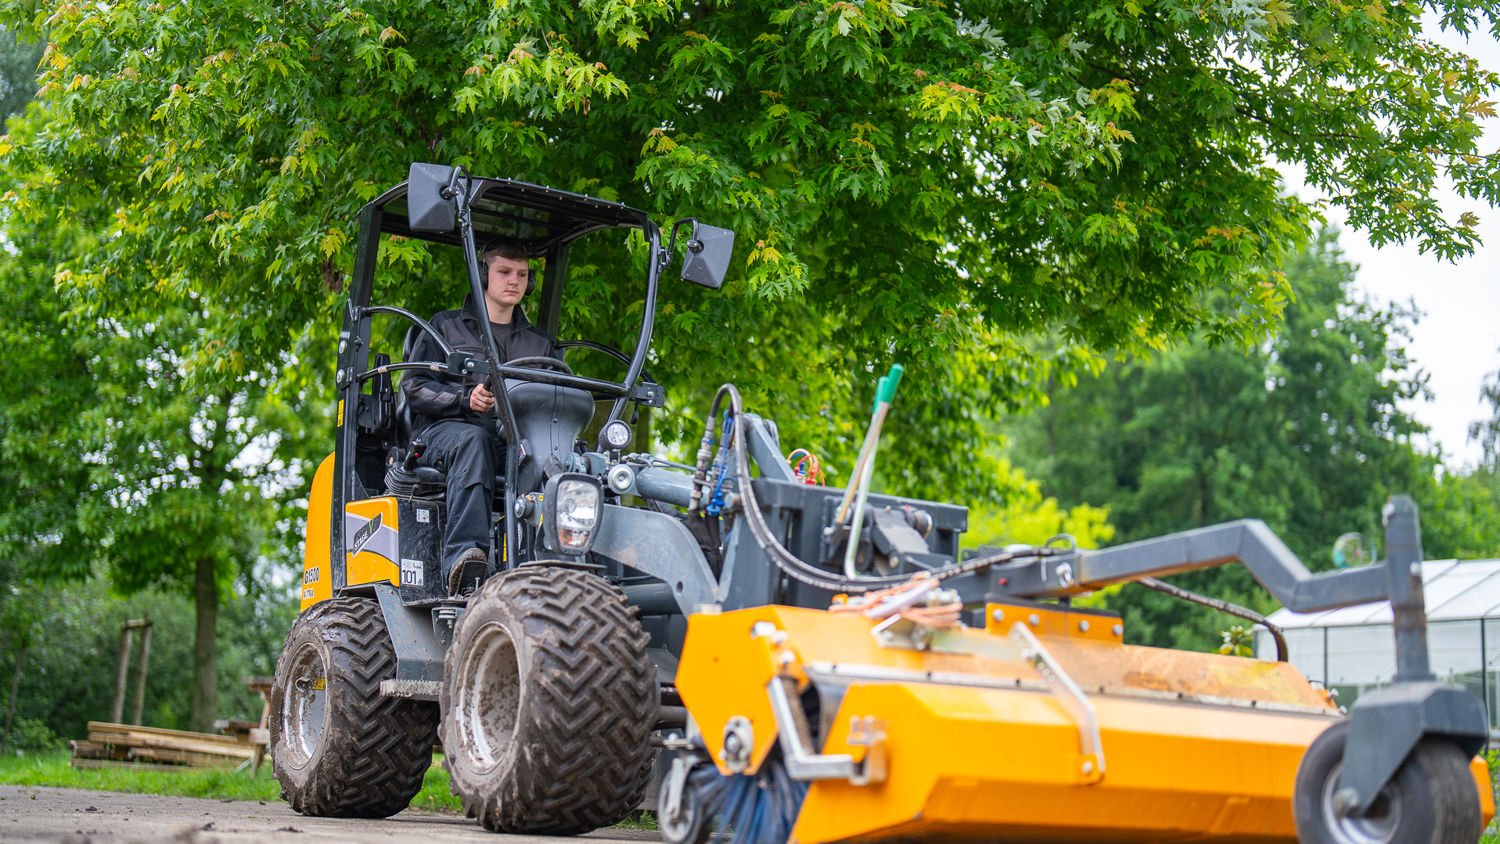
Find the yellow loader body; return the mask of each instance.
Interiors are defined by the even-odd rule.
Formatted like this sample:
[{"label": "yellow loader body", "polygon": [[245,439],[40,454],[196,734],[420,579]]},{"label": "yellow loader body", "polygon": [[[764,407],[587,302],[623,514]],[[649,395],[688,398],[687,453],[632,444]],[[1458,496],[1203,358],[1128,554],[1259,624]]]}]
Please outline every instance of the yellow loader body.
[{"label": "yellow loader body", "polygon": [[[824,710],[819,753],[863,764],[863,776],[814,780],[793,828],[794,841],[937,840],[1149,842],[1176,841],[1295,842],[1291,802],[1297,769],[1308,744],[1342,715],[1331,699],[1286,663],[1125,645],[1118,618],[1058,607],[990,604],[986,630],[902,631],[855,614],[772,606],[690,618],[677,687],[721,773],[755,773],[788,725],[777,718],[767,687],[780,683],[805,702],[816,696]],[[733,724],[748,723],[749,749],[737,766],[724,746]],[[1486,823],[1495,811],[1482,761],[1473,766]]]},{"label": "yellow loader body", "polygon": [[[399,587],[403,581],[398,550],[400,543],[400,503],[395,496],[387,495],[347,502],[342,510],[346,537],[354,548],[341,554],[344,585],[352,586],[385,582]],[[317,468],[309,497],[308,517],[299,613],[333,596],[335,551],[331,548],[330,525],[333,494],[334,456],[329,453]]]}]

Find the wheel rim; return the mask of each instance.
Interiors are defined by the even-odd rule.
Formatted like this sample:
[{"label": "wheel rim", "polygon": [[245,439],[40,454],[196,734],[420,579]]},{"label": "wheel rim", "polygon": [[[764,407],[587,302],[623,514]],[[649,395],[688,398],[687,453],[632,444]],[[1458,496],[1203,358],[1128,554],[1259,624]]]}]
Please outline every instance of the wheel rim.
[{"label": "wheel rim", "polygon": [[658,812],[658,823],[663,840],[677,844],[690,844],[697,820],[696,815],[696,807],[688,802],[685,794],[681,816],[674,821],[670,820],[661,820],[662,814]]},{"label": "wheel rim", "polygon": [[322,655],[314,643],[304,643],[294,655],[283,705],[284,746],[290,761],[297,766],[305,765],[315,753],[324,736],[328,715],[327,676]]},{"label": "wheel rim", "polygon": [[1341,842],[1348,844],[1386,844],[1393,840],[1396,831],[1400,826],[1402,814],[1402,803],[1400,793],[1389,787],[1382,790],[1376,797],[1369,811],[1361,815],[1352,815],[1339,809],[1335,796],[1340,786],[1341,763],[1333,767],[1324,783],[1321,806],[1325,827]]},{"label": "wheel rim", "polygon": [[492,622],[481,628],[472,639],[459,668],[453,716],[459,739],[458,753],[462,755],[474,771],[485,771],[495,767],[508,746],[513,742],[517,724],[520,699],[520,678],[515,643],[510,633],[503,625]]},{"label": "wheel rim", "polygon": [[691,841],[697,822],[697,801],[693,792],[691,782],[684,783],[681,799],[680,814],[675,820],[668,816],[666,803],[668,796],[667,785],[664,781],[658,800],[658,813],[657,818],[659,829],[665,841],[684,844]]}]

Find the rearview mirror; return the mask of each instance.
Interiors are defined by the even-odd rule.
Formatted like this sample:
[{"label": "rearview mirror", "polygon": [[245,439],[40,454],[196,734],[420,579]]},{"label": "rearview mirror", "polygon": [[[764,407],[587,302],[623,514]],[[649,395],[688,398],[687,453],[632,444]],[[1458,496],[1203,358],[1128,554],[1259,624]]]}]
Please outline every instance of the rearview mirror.
[{"label": "rearview mirror", "polygon": [[454,231],[456,223],[456,207],[453,197],[443,195],[452,183],[455,172],[454,167],[421,163],[412,163],[409,170],[407,193],[409,225],[412,230],[421,232],[442,233]]},{"label": "rearview mirror", "polygon": [[722,285],[731,257],[735,236],[732,230],[708,225],[694,221],[691,237],[687,245],[681,275],[682,279],[710,289],[719,289]]}]

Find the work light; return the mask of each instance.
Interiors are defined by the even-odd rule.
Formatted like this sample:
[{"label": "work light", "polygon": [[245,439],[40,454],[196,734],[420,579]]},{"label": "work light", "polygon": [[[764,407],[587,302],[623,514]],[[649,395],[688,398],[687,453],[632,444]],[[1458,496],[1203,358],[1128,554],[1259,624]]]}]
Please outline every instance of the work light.
[{"label": "work light", "polygon": [[609,422],[602,428],[599,437],[600,450],[607,449],[613,451],[623,450],[630,442],[632,434],[630,426],[622,420],[615,419]]}]

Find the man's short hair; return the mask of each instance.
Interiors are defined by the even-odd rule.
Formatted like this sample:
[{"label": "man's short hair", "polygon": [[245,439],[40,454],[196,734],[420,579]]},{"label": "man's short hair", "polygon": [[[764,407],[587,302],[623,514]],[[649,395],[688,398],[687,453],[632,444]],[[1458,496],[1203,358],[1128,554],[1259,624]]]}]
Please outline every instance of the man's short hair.
[{"label": "man's short hair", "polygon": [[480,255],[480,261],[487,268],[492,258],[499,257],[515,261],[530,261],[529,252],[521,241],[511,238],[497,238],[485,245]]}]

